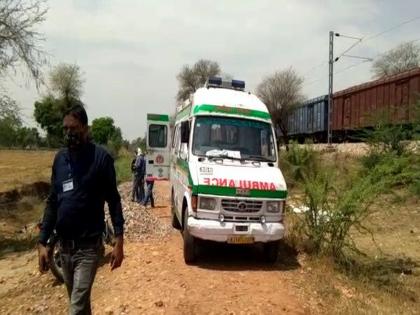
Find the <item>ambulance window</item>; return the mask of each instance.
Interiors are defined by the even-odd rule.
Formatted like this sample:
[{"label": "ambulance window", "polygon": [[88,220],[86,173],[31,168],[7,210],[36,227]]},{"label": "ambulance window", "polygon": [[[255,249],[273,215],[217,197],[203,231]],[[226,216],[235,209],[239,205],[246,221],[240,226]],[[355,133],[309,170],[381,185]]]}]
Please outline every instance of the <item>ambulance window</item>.
[{"label": "ambulance window", "polygon": [[210,117],[205,116],[196,118],[193,137],[192,153],[200,156],[205,155],[210,151],[219,151],[223,150],[240,152],[240,156],[246,159],[255,159],[259,161],[263,160],[272,161],[276,161],[276,156],[274,138],[271,125],[267,123],[254,120],[236,118],[218,117]]},{"label": "ambulance window", "polygon": [[167,143],[167,126],[165,125],[161,125],[151,124],[149,127],[149,146],[152,147],[158,148],[162,148],[166,147]]},{"label": "ambulance window", "polygon": [[263,156],[275,156],[275,152],[274,141],[272,134],[269,129],[262,129],[260,134],[261,136],[260,142],[261,146],[261,153],[259,153]]},{"label": "ambulance window", "polygon": [[239,127],[226,125],[224,128],[223,128],[226,135],[225,137],[227,145],[228,144],[237,144],[238,142],[238,128]]},{"label": "ambulance window", "polygon": [[211,125],[211,132],[210,137],[211,141],[221,141],[222,139],[221,130],[221,126],[218,124],[215,124]]}]

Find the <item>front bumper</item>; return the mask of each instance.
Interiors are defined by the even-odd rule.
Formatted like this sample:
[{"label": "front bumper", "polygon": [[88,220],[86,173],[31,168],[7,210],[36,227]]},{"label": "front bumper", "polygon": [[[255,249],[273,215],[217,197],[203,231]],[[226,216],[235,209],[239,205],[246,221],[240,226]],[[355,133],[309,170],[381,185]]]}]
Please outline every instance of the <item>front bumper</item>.
[{"label": "front bumper", "polygon": [[[263,224],[259,222],[222,222],[215,220],[197,219],[193,217],[188,217],[188,229],[191,235],[200,239],[221,242],[226,242],[230,236],[238,236],[240,235],[253,236],[255,242],[266,242],[281,240],[284,236],[285,229],[283,224],[279,222],[274,223],[270,222]],[[245,231],[243,230],[247,227]]]}]

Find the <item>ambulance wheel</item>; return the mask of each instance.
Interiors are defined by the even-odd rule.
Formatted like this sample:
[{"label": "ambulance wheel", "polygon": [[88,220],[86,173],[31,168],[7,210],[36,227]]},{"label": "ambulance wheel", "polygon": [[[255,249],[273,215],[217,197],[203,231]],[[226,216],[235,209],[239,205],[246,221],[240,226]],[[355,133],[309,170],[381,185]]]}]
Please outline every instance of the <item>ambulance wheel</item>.
[{"label": "ambulance wheel", "polygon": [[171,195],[171,219],[172,227],[178,230],[181,230],[181,224],[180,224],[175,212],[176,211],[174,199],[173,192]]},{"label": "ambulance wheel", "polygon": [[191,264],[195,262],[197,257],[196,253],[197,241],[194,236],[192,236],[189,232],[187,227],[188,215],[187,213],[184,213],[183,218],[183,248],[184,260],[186,264]]},{"label": "ambulance wheel", "polygon": [[277,260],[280,247],[280,241],[272,241],[274,242],[269,242],[264,244],[264,258],[267,263],[275,263]]}]

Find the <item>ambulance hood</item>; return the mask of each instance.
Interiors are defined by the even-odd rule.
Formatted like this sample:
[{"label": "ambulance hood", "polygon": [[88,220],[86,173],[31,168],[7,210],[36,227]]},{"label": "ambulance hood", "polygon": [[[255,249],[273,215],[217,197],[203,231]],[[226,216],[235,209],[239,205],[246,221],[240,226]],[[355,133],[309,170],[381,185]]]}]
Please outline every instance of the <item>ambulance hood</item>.
[{"label": "ambulance hood", "polygon": [[268,166],[268,163],[246,161],[242,163],[239,161],[234,161],[227,159],[207,160],[204,162],[189,162],[191,178],[193,182],[193,191],[198,194],[205,194],[227,196],[238,196],[264,198],[286,198],[287,194],[287,189],[285,181],[280,169],[276,166]]}]

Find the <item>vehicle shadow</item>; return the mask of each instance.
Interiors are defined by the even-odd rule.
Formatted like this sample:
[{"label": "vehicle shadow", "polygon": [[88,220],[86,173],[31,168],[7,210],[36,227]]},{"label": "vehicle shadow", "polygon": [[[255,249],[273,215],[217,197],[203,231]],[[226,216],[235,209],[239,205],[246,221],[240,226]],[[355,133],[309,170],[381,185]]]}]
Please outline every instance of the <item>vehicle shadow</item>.
[{"label": "vehicle shadow", "polygon": [[281,271],[294,270],[301,267],[297,258],[298,254],[297,250],[284,243],[281,245],[277,262],[273,263],[269,263],[264,260],[263,248],[262,244],[246,245],[233,245],[221,243],[205,241],[201,241],[198,250],[198,258],[195,265],[201,268],[205,269],[225,271],[260,270],[267,271]]}]

